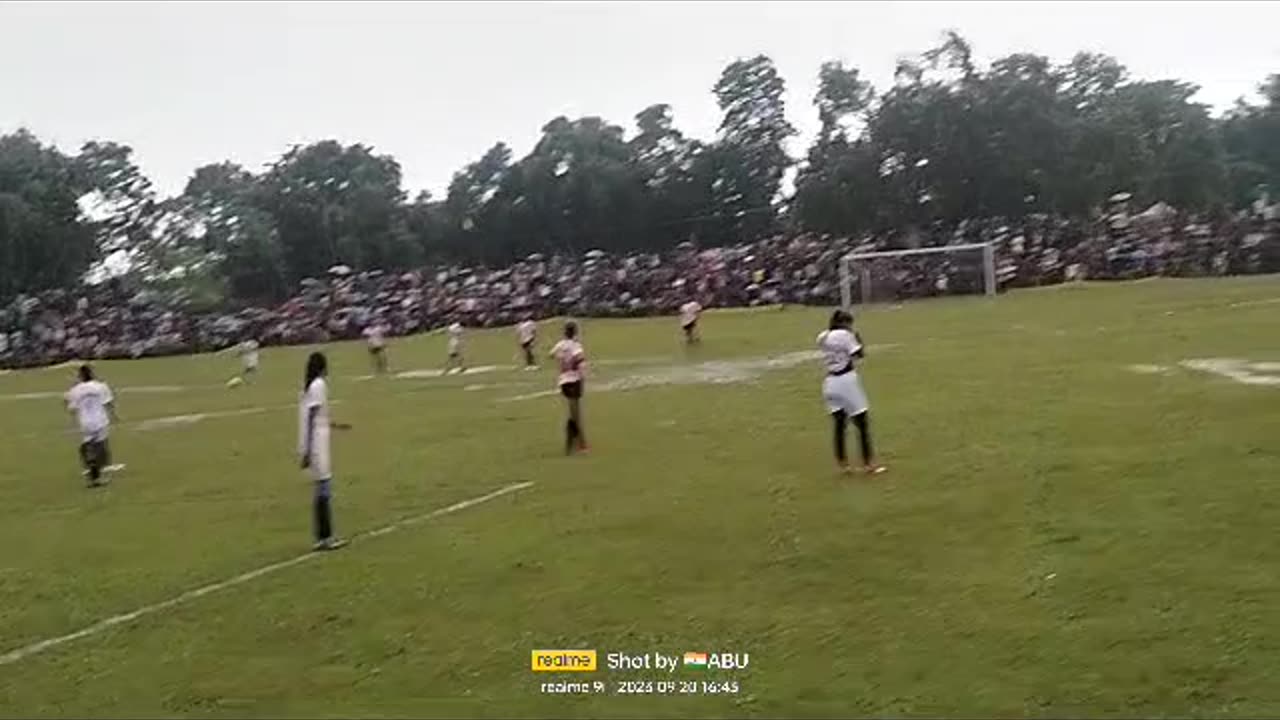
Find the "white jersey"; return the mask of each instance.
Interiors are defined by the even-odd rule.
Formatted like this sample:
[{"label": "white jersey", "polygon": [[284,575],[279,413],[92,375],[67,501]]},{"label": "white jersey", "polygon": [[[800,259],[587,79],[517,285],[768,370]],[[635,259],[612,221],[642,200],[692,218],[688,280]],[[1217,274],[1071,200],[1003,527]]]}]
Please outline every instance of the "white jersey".
[{"label": "white jersey", "polygon": [[531,320],[524,320],[516,326],[516,333],[519,340],[520,344],[525,345],[533,342],[536,336],[537,324]]},{"label": "white jersey", "polygon": [[456,354],[461,351],[464,330],[463,326],[458,322],[454,322],[448,326],[447,330],[448,338],[448,349],[450,354]]},{"label": "white jersey", "polygon": [[577,340],[567,339],[562,339],[551,349],[550,354],[556,361],[559,369],[558,384],[563,385],[576,382],[580,382],[583,378],[583,367],[585,363],[585,352],[583,346]]},{"label": "white jersey", "polygon": [[823,382],[823,397],[830,412],[842,411],[851,416],[868,411],[869,404],[854,363],[854,355],[862,349],[862,344],[853,332],[843,329],[825,330],[817,336],[817,344],[822,353],[823,366],[828,373]]},{"label": "white jersey", "polygon": [[680,322],[683,328],[697,321],[702,310],[702,306],[695,301],[690,301],[680,306],[679,310],[680,316]]},{"label": "white jersey", "polygon": [[298,452],[301,456],[307,449],[308,418],[312,409],[316,409],[315,419],[311,427],[312,434],[310,439],[311,455],[309,469],[314,479],[327,480],[332,478],[330,448],[330,419],[327,386],[325,378],[315,378],[300,398],[299,416]]},{"label": "white jersey", "polygon": [[250,339],[244,341],[238,345],[238,350],[245,368],[256,369],[259,363],[259,343],[255,340]]},{"label": "white jersey", "polygon": [[104,435],[111,424],[107,406],[114,401],[112,392],[108,385],[100,381],[92,380],[85,382],[79,382],[70,389],[65,396],[68,409],[75,413],[78,425],[85,438]]},{"label": "white jersey", "polygon": [[380,324],[374,324],[364,328],[363,333],[369,348],[374,349],[382,349],[385,345],[385,328]]}]

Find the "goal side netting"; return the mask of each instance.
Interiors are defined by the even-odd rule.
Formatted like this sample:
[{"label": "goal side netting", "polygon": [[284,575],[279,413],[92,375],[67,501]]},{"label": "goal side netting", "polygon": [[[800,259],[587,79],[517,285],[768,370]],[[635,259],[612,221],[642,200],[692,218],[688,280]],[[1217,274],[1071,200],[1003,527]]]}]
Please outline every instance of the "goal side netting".
[{"label": "goal side netting", "polygon": [[851,253],[840,259],[840,286],[842,307],[848,308],[855,304],[898,302],[910,299],[945,296],[982,294],[992,296],[996,295],[998,282],[994,249],[990,243],[971,244],[877,252]]}]

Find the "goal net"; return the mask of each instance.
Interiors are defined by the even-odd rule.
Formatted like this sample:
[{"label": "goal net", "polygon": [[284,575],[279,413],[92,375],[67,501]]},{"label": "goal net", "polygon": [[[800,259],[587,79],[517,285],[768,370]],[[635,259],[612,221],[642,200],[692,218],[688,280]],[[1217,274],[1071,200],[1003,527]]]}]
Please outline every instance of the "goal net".
[{"label": "goal net", "polygon": [[994,248],[988,243],[971,244],[877,252],[851,253],[840,259],[841,306],[847,308],[856,303],[898,302],[909,299],[970,294],[996,295],[997,277]]}]

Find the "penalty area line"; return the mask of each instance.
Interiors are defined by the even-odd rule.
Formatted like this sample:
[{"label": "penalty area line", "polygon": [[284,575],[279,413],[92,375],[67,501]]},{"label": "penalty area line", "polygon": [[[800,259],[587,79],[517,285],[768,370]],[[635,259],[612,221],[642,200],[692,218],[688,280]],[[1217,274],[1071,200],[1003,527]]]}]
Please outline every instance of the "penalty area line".
[{"label": "penalty area line", "polygon": [[[324,553],[309,552],[289,559],[269,564],[224,580],[212,583],[190,590],[166,600],[141,607],[132,611],[111,616],[74,632],[38,641],[0,655],[0,666],[10,665],[59,646],[95,635],[114,627],[135,621],[143,617],[171,609],[186,602],[223,590],[228,589],[308,561]],[[352,535],[350,539],[370,538],[388,534],[402,528],[413,526],[440,517],[452,514],[531,487],[534,482],[521,482],[505,486],[489,493],[422,514],[406,518],[377,529]]]}]

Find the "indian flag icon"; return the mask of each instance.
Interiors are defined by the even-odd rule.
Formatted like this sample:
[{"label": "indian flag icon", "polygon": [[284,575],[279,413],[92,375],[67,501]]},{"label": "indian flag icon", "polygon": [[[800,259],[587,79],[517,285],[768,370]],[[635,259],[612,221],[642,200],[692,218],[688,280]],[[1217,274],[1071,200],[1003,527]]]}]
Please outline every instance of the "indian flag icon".
[{"label": "indian flag icon", "polygon": [[683,657],[683,663],[684,667],[689,668],[704,669],[707,667],[708,657],[706,653],[691,652],[686,652]]}]

